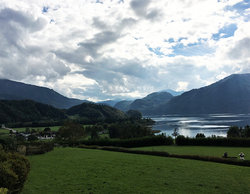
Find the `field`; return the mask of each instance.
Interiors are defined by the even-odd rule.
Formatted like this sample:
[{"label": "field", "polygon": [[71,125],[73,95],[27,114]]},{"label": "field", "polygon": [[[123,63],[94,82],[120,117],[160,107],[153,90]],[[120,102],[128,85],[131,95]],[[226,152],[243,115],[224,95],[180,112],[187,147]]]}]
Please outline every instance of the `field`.
[{"label": "field", "polygon": [[0,135],[7,134],[9,134],[9,130],[3,129],[0,128]]},{"label": "field", "polygon": [[106,151],[75,148],[55,148],[54,151],[41,155],[30,156],[29,159],[31,163],[31,170],[22,194],[57,193],[155,193],[242,193],[250,193],[250,168],[237,166],[190,160],[140,155],[129,154]]},{"label": "field", "polygon": [[210,156],[221,157],[225,151],[226,152],[227,152],[229,157],[238,157],[239,153],[242,152],[245,154],[245,158],[246,160],[250,160],[250,148],[248,147],[223,147],[203,146],[151,146],[153,147],[132,148],[138,150],[159,151],[165,151],[171,154],[188,155],[195,155]]}]

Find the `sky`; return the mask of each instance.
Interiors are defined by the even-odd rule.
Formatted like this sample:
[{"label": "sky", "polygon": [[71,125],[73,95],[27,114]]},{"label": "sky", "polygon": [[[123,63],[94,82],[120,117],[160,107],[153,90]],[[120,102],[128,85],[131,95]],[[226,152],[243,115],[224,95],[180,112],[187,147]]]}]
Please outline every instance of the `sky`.
[{"label": "sky", "polygon": [[136,0],[19,0],[0,0],[0,78],[8,79],[51,88],[65,96],[94,101],[113,99],[141,98],[152,92],[170,89],[177,91],[186,91],[191,89],[203,87],[234,73],[250,73],[250,0],[241,1],[236,0]]}]

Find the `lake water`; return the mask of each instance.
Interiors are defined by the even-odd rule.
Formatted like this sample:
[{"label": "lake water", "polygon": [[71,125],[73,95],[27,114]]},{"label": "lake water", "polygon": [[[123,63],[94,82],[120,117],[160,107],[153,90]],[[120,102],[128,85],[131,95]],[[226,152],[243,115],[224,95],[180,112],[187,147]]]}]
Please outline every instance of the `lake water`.
[{"label": "lake water", "polygon": [[236,126],[243,127],[250,124],[250,114],[210,114],[206,115],[194,115],[190,116],[180,115],[172,115],[156,116],[150,117],[157,122],[154,124],[153,129],[157,130],[161,130],[161,133],[165,133],[167,135],[171,135],[176,127],[180,135],[192,137],[196,136],[197,133],[204,133],[206,137],[213,135],[219,136],[223,136],[225,137],[230,126]]}]

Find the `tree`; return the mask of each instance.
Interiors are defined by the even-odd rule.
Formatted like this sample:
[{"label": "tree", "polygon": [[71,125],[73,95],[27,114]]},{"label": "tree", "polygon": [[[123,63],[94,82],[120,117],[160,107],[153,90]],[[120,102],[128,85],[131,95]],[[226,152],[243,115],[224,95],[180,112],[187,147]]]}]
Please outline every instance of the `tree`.
[{"label": "tree", "polygon": [[120,122],[112,124],[108,127],[110,138],[120,138],[125,139],[139,137],[149,136],[153,134],[151,128],[138,122],[134,121],[122,121],[124,122]]},{"label": "tree", "polygon": [[244,137],[245,137],[249,138],[250,136],[250,128],[247,124],[247,126],[245,126],[243,133],[244,133]]},{"label": "tree", "polygon": [[142,116],[141,112],[140,112],[136,110],[130,110],[126,112],[127,115],[130,119],[135,120],[139,120],[143,117]]},{"label": "tree", "polygon": [[174,136],[176,140],[177,135],[178,136],[179,135],[178,130],[179,129],[175,128],[172,134],[172,136]]},{"label": "tree", "polygon": [[38,137],[32,134],[28,136],[28,141],[34,141],[38,140]]},{"label": "tree", "polygon": [[31,133],[30,128],[27,127],[25,130],[25,133],[30,133],[30,131]]},{"label": "tree", "polygon": [[86,131],[89,135],[90,133],[91,139],[98,139],[99,137],[99,132],[104,131],[104,127],[101,125],[93,125],[95,126],[90,126],[85,128]]},{"label": "tree", "polygon": [[63,125],[65,126],[60,127],[58,131],[58,137],[66,140],[74,140],[78,139],[82,137],[86,134],[84,129],[82,125],[80,124],[79,124],[72,122],[68,122]]},{"label": "tree", "polygon": [[205,135],[202,133],[197,133],[196,136],[196,138],[205,138]]},{"label": "tree", "polygon": [[45,129],[42,131],[46,132],[44,133],[51,132],[51,129],[49,127],[45,127],[47,128],[43,128]]},{"label": "tree", "polygon": [[240,137],[241,135],[239,127],[235,126],[231,126],[227,132],[227,137],[231,138],[234,137]]}]

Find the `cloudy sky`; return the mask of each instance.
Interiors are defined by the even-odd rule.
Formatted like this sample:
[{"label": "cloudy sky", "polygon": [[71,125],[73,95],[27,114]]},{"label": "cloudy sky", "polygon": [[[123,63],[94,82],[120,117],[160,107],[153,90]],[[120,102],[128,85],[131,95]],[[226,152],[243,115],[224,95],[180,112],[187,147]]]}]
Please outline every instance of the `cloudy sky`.
[{"label": "cloudy sky", "polygon": [[120,98],[125,99],[130,97],[135,98],[142,97],[152,92],[168,89],[179,91],[202,87],[234,73],[250,73],[250,1],[228,0],[134,0],[9,0],[0,0],[0,77],[32,84],[49,87],[66,96],[96,101],[100,100]]}]

